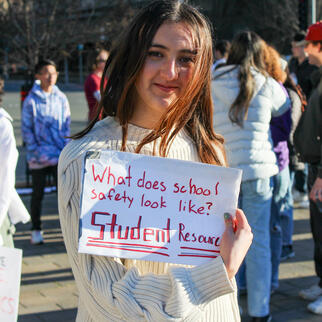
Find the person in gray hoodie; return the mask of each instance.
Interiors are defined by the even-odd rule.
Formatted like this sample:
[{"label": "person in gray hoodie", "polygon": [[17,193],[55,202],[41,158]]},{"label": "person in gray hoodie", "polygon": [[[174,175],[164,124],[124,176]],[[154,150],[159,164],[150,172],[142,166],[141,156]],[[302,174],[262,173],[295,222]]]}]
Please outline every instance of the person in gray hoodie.
[{"label": "person in gray hoodie", "polygon": [[289,101],[282,88],[273,78],[267,76],[263,59],[265,42],[255,33],[250,31],[240,32],[233,40],[226,66],[220,68],[215,71],[212,83],[212,94],[214,105],[214,114],[213,121],[218,133],[224,136],[228,162],[229,166],[242,169],[243,173],[240,195],[239,205],[246,213],[254,235],[254,241],[245,259],[245,264],[239,271],[237,278],[239,286],[246,287],[240,276],[244,276],[246,269],[246,275],[248,298],[248,312],[254,321],[270,321],[271,317],[269,308],[271,281],[270,221],[270,214],[272,195],[272,177],[279,172],[270,131],[270,121],[272,116],[280,116],[290,108]]}]

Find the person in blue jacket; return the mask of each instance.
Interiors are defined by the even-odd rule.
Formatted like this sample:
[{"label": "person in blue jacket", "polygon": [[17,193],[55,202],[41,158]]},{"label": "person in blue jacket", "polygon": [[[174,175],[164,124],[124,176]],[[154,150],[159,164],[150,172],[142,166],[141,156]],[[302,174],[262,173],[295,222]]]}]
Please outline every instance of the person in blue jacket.
[{"label": "person in blue jacket", "polygon": [[50,60],[42,60],[36,65],[35,72],[35,76],[36,80],[29,94],[23,103],[22,114],[22,136],[26,146],[28,166],[31,172],[32,180],[31,214],[32,222],[32,227],[31,244],[39,244],[43,243],[43,238],[41,228],[41,206],[47,177],[52,176],[57,186],[57,166],[60,153],[68,141],[67,137],[70,135],[70,112],[69,103],[66,96],[60,91],[56,85],[58,74],[55,63]]}]

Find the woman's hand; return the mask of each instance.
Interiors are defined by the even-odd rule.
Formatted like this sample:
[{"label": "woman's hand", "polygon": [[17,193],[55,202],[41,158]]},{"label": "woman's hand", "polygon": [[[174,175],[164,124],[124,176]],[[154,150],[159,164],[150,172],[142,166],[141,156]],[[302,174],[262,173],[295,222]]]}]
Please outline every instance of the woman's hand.
[{"label": "woman's hand", "polygon": [[322,178],[317,177],[310,192],[310,199],[314,201],[314,202],[318,202],[318,201],[322,202]]},{"label": "woman's hand", "polygon": [[220,246],[220,254],[226,267],[227,272],[230,279],[234,277],[236,274],[252,242],[253,236],[252,232],[245,215],[241,209],[237,209],[235,219],[233,219],[231,215],[226,213],[225,215],[225,220],[226,228],[223,234],[222,239]]}]

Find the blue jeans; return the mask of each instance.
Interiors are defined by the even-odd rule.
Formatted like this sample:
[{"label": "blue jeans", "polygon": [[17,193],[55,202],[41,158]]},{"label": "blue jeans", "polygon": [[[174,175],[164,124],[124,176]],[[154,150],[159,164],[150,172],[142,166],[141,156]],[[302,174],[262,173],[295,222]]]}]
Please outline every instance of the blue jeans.
[{"label": "blue jeans", "polygon": [[244,264],[240,269],[237,275],[237,279],[238,287],[244,288],[247,281],[248,311],[249,315],[256,317],[262,317],[269,314],[270,291],[271,285],[271,262],[270,239],[270,213],[272,194],[272,182],[269,177],[264,179],[259,179],[242,182],[239,200],[239,206],[244,212],[252,229],[253,235],[253,242],[244,260]]},{"label": "blue jeans", "polygon": [[286,213],[289,211],[286,198],[288,190],[290,186],[290,181],[289,168],[287,167],[273,177],[273,195],[271,209],[270,232],[271,255],[272,271],[272,282],[271,286],[272,290],[277,289],[279,285],[278,280],[278,271],[279,267],[282,248],[282,236],[281,217],[283,212],[286,211]]},{"label": "blue jeans", "polygon": [[294,227],[293,216],[293,199],[292,190],[294,179],[294,172],[290,170],[290,181],[286,196],[285,197],[285,205],[283,211],[282,209],[281,217],[282,239],[282,245],[291,245],[293,244],[292,239]]}]

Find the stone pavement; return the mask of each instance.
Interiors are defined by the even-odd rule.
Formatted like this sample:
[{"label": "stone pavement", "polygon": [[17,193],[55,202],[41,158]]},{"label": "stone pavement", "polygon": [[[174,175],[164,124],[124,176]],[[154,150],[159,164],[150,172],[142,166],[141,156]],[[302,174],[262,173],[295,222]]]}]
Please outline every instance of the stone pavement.
[{"label": "stone pavement", "polygon": [[[19,314],[18,321],[28,321],[32,322],[43,321],[75,321],[77,302],[77,291],[66,253],[59,224],[57,206],[56,193],[46,194],[43,204],[43,219],[45,244],[40,246],[32,246],[30,243],[30,224],[25,225],[21,224],[16,225],[17,232],[14,237],[15,247],[23,250],[22,274],[21,279]],[[22,144],[20,124],[21,124],[20,101],[19,87],[22,85],[18,82],[6,82],[6,92],[3,98],[3,105],[13,118],[14,131],[19,152],[19,157],[16,174],[16,183],[17,187],[24,187],[26,184],[26,167],[25,152]],[[70,88],[66,88],[66,94],[70,103],[72,119],[71,132],[75,133],[84,128],[87,122],[87,107],[84,95],[80,86],[77,92],[77,85],[72,86],[71,83]],[[22,198],[29,210],[30,196],[25,194]]]},{"label": "stone pavement", "polygon": [[[43,220],[45,244],[37,246],[30,245],[30,225],[18,224],[15,236],[15,246],[23,250],[23,257],[20,296],[19,315],[18,321],[74,321],[76,316],[77,298],[77,291],[66,253],[59,224],[56,197],[55,193],[45,194],[43,205]],[[314,271],[313,259],[313,243],[310,231],[308,210],[295,209],[294,246],[296,257],[283,263],[280,268],[280,289],[271,297],[271,305],[273,316],[273,321],[278,322],[305,322],[309,321],[316,322],[322,322],[322,317],[312,314],[306,310],[307,302],[298,298],[298,291],[302,288],[307,287],[317,282]],[[14,119],[14,126],[17,143],[19,147],[20,155],[17,170],[17,177],[18,185],[25,185],[25,165],[24,152],[21,146],[20,121],[20,110],[19,93],[15,92],[5,94],[3,104]],[[87,110],[83,92],[66,92],[71,105],[72,117],[72,134],[85,127]],[[26,195],[21,197],[29,209],[30,196]],[[242,308],[246,313],[246,298],[242,296],[241,301]],[[246,315],[242,317],[243,322],[248,322]]]},{"label": "stone pavement", "polygon": [[[77,291],[66,253],[61,232],[58,216],[56,193],[46,194],[44,201],[43,214],[42,218],[43,222],[45,244],[34,246],[30,244],[30,225],[17,224],[15,238],[15,247],[23,250],[22,270],[20,296],[19,313],[19,317],[18,321],[56,321],[60,320],[64,321],[75,321],[77,302]],[[28,207],[30,202],[30,196],[22,196],[23,200]]]},{"label": "stone pavement", "polygon": [[[309,211],[306,209],[300,209],[295,207],[294,216],[294,224],[293,245],[295,253],[295,257],[286,261],[281,263],[279,276],[280,282],[280,288],[271,296],[271,309],[273,317],[273,322],[297,322],[301,321],[306,322],[310,321],[315,322],[322,322],[322,316],[311,313],[305,308],[309,302],[302,300],[298,295],[299,290],[318,283],[318,280],[315,274],[313,258],[313,244],[309,220]],[[242,307],[246,312],[246,296],[242,296],[241,301]],[[243,322],[247,322],[250,320],[243,317]]]}]

